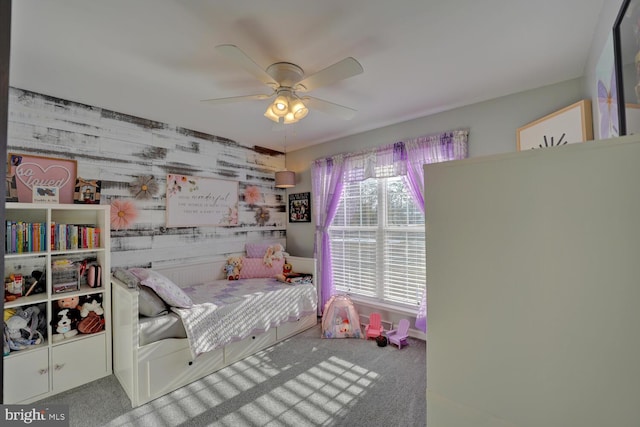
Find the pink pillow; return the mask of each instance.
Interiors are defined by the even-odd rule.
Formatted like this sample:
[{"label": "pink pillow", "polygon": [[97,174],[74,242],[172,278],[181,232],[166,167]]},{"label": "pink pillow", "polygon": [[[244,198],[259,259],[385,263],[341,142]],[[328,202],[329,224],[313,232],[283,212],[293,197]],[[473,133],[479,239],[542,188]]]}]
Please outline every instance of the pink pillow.
[{"label": "pink pillow", "polygon": [[263,258],[268,248],[272,246],[278,242],[261,242],[259,243],[245,243],[245,251],[248,258]]},{"label": "pink pillow", "polygon": [[239,276],[241,279],[246,278],[272,278],[283,272],[284,259],[277,260],[273,260],[272,266],[265,265],[262,258],[243,258],[243,265]]}]

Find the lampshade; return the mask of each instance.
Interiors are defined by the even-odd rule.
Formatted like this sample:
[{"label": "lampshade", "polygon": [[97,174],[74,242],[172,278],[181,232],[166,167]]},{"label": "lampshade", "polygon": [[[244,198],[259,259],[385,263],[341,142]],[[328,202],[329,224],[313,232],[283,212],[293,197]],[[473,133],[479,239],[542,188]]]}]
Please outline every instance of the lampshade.
[{"label": "lampshade", "polygon": [[290,188],[295,186],[295,173],[287,170],[277,171],[275,174],[275,186],[279,188]]}]

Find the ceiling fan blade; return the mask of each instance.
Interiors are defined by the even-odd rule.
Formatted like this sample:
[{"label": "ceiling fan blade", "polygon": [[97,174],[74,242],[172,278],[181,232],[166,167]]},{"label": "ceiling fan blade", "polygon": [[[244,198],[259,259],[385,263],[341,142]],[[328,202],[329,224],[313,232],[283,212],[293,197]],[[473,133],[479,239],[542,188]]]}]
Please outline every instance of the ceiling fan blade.
[{"label": "ceiling fan blade", "polygon": [[277,87],[278,83],[263,69],[257,64],[247,55],[240,49],[237,46],[229,44],[225,44],[223,45],[219,45],[215,47],[216,51],[224,55],[228,59],[254,76],[263,83],[272,87]]},{"label": "ceiling fan blade", "polygon": [[363,68],[358,61],[351,57],[348,57],[340,61],[313,74],[302,80],[296,85],[295,90],[303,92],[313,90],[359,74],[363,72]]},{"label": "ceiling fan blade", "polygon": [[221,104],[237,102],[251,100],[262,100],[271,98],[275,93],[270,94],[259,94],[240,96],[220,98],[217,98],[201,100],[201,102],[212,104]]},{"label": "ceiling fan blade", "polygon": [[302,102],[309,108],[317,110],[337,117],[345,120],[349,120],[354,117],[357,110],[317,98],[308,96],[304,96],[306,97],[301,98]]}]

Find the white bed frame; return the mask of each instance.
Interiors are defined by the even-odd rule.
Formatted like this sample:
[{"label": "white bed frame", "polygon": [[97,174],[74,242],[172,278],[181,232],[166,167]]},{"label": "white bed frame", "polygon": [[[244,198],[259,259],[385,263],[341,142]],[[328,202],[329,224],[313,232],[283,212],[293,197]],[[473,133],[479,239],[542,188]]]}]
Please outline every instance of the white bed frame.
[{"label": "white bed frame", "polygon": [[[252,336],[200,355],[193,361],[187,339],[166,339],[139,347],[138,326],[138,290],[129,288],[113,276],[111,280],[112,293],[113,371],[131,401],[132,407],[139,406],[166,394],[285,339],[317,324],[317,313],[312,314]],[[180,286],[188,286],[224,277],[222,268],[226,261],[210,262],[154,269],[169,278]],[[317,279],[315,258],[287,257],[287,262],[292,263],[294,271],[313,274],[314,280]],[[214,271],[220,271],[219,277],[211,277]]]}]

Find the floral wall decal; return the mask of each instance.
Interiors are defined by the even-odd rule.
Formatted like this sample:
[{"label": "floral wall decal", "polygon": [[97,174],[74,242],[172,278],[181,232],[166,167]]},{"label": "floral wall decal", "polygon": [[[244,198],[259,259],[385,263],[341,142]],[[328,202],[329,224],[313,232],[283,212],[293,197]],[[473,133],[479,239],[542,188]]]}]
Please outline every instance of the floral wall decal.
[{"label": "floral wall decal", "polygon": [[270,217],[270,213],[268,209],[263,207],[258,207],[255,212],[255,218],[258,225],[263,226],[269,221]]},{"label": "floral wall decal", "polygon": [[258,187],[254,186],[247,186],[244,192],[244,198],[245,202],[249,205],[255,205],[262,200],[262,195]]},{"label": "floral wall decal", "polygon": [[117,199],[111,202],[111,213],[110,218],[111,224],[111,228],[115,230],[125,229],[130,227],[138,216],[138,210],[132,201]]},{"label": "floral wall decal", "polygon": [[153,175],[145,175],[137,177],[131,184],[129,188],[132,195],[137,199],[149,199],[155,195],[158,190],[158,184]]}]

